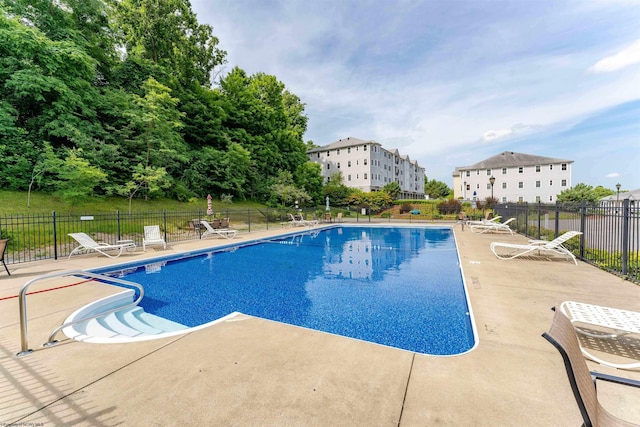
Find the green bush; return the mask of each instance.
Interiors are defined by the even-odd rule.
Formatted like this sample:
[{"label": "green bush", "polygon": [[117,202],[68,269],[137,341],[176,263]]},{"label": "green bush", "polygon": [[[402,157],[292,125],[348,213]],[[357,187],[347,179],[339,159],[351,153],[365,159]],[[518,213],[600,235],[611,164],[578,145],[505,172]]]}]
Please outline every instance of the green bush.
[{"label": "green bush", "polygon": [[405,202],[400,206],[399,210],[400,214],[408,213],[413,210],[413,206],[409,203]]}]

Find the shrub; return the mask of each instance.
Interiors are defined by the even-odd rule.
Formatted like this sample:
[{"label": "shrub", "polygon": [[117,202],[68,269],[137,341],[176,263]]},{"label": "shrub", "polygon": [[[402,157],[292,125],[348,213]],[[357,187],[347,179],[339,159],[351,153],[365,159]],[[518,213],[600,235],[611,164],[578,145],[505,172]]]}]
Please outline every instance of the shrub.
[{"label": "shrub", "polygon": [[406,202],[402,204],[399,209],[400,214],[402,214],[410,212],[412,209],[413,211],[413,206],[409,203]]},{"label": "shrub", "polygon": [[449,199],[442,202],[437,205],[437,208],[440,213],[444,215],[449,214],[457,214],[462,210],[462,205],[459,200],[453,199]]}]

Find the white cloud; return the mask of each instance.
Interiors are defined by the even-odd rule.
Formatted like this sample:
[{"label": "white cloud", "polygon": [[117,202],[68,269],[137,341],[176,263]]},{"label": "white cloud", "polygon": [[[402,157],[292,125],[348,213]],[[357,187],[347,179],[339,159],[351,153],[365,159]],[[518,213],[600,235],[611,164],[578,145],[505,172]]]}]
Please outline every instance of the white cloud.
[{"label": "white cloud", "polygon": [[626,67],[640,62],[640,39],[635,42],[621,51],[613,55],[603,58],[590,67],[588,71],[596,74],[616,71]]},{"label": "white cloud", "polygon": [[605,176],[605,178],[617,178],[621,176],[619,173],[615,172],[611,173],[610,173]]},{"label": "white cloud", "polygon": [[511,137],[519,136],[528,133],[532,132],[541,128],[541,126],[520,124],[515,124],[512,128],[508,129],[494,130],[490,130],[484,133],[480,141],[487,142],[491,142],[500,139]]}]

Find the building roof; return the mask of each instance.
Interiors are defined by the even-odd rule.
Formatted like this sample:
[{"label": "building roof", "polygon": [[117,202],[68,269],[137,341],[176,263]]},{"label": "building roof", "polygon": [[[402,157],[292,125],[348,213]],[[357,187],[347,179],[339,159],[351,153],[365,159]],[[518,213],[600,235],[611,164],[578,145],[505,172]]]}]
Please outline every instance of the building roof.
[{"label": "building roof", "polygon": [[618,193],[600,199],[601,201],[605,201],[622,200],[627,199],[636,200],[640,200],[640,188],[634,190],[623,192]]},{"label": "building roof", "polygon": [[348,137],[334,142],[327,145],[315,148],[307,151],[307,153],[311,153],[321,151],[325,151],[331,149],[339,149],[358,145],[369,144],[373,144],[381,146],[381,144],[374,141],[368,141],[357,138],[352,137]]},{"label": "building roof", "polygon": [[493,169],[507,167],[532,166],[536,165],[566,163],[573,163],[572,160],[553,158],[526,154],[509,151],[506,151],[469,166],[456,167],[454,174],[455,176],[460,170],[475,169]]}]

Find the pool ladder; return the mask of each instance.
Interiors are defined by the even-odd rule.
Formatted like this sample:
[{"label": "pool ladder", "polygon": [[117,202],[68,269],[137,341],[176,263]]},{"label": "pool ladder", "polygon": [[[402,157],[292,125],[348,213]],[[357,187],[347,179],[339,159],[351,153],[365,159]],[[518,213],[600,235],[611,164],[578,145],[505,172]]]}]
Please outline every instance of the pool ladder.
[{"label": "pool ladder", "polygon": [[93,319],[118,311],[137,306],[144,296],[144,289],[140,284],[100,274],[78,270],[73,270],[40,276],[29,281],[22,286],[19,293],[19,307],[21,342],[21,351],[15,355],[21,357],[31,354],[33,350],[29,349],[28,338],[26,296],[30,286],[37,282],[48,279],[57,277],[74,276],[85,278],[91,278],[91,281],[96,280],[106,282],[111,282],[133,287],[138,290],[138,297],[134,302],[118,307],[106,310],[96,314],[69,322],[64,323],[53,330],[43,347],[48,347],[56,344],[55,336],[64,328],[70,326]]}]

